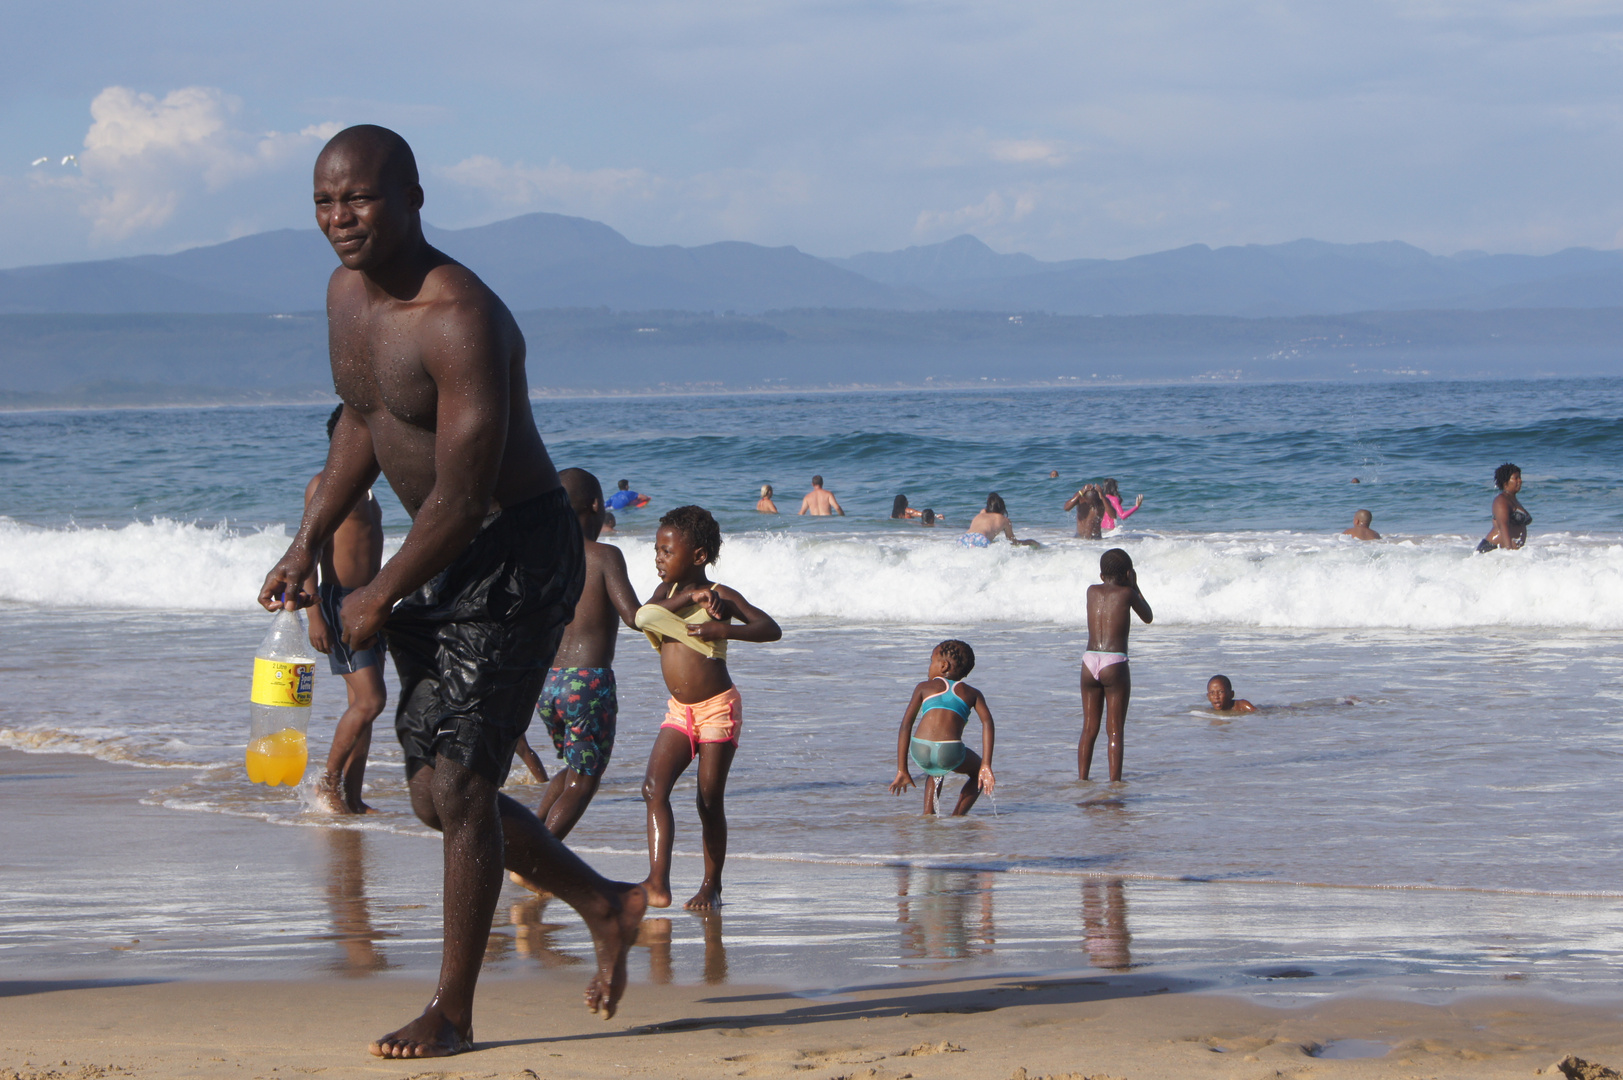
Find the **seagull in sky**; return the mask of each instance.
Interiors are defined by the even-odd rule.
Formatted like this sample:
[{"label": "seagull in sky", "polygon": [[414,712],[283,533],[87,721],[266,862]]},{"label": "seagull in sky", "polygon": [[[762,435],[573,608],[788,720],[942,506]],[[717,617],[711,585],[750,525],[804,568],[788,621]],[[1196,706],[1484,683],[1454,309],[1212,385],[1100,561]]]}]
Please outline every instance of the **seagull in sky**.
[{"label": "seagull in sky", "polygon": [[65,166],[71,163],[77,166],[77,161],[76,156],[70,154],[61,159],[61,165]]},{"label": "seagull in sky", "polygon": [[41,157],[34,160],[31,164],[32,167],[36,167],[49,161],[49,157]]}]

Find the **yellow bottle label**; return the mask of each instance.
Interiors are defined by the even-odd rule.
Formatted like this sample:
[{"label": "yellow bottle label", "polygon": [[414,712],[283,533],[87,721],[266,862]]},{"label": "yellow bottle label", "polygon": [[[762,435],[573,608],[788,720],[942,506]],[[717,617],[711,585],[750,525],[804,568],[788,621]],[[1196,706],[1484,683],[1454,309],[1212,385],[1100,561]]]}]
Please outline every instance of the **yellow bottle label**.
[{"label": "yellow bottle label", "polygon": [[251,701],[255,704],[274,706],[311,707],[314,664],[281,662],[255,657]]}]

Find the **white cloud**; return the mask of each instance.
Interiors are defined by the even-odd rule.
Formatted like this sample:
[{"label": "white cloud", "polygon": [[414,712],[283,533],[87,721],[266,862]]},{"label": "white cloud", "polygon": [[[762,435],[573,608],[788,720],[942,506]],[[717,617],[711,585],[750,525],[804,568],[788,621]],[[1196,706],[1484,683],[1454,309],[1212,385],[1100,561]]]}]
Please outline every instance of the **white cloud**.
[{"label": "white cloud", "polygon": [[945,212],[920,211],[913,229],[915,236],[924,238],[950,231],[956,233],[968,229],[983,229],[1008,222],[1018,222],[1030,215],[1036,205],[1035,196],[1029,192],[1015,193],[1010,200],[994,189],[981,202]]},{"label": "white cloud", "polygon": [[101,91],[91,103],[92,120],[79,161],[82,176],[44,181],[79,193],[82,212],[92,220],[92,241],[119,241],[165,226],[187,196],[217,192],[248,179],[307,159],[339,128],[335,122],[309,126],[293,134],[275,131],[251,134],[239,127],[240,100],[215,88],[193,86],[172,91],[162,98],[114,85]]},{"label": "white cloud", "polygon": [[1063,164],[1068,155],[1058,144],[1047,141],[1029,140],[1003,140],[991,143],[990,148],[991,157],[1000,162],[1022,164],[1038,163],[1052,165]]}]

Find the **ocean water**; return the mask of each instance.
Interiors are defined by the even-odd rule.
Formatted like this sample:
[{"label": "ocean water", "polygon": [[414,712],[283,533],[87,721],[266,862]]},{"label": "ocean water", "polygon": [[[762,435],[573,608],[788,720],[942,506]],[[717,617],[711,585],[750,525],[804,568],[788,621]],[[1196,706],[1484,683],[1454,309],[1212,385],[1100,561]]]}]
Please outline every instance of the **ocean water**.
[{"label": "ocean water", "polygon": [[[535,415],[555,458],[652,495],[648,509],[622,512],[617,536],[642,594],[653,586],[651,537],[662,509],[693,501],[715,510],[726,536],[715,575],[779,618],[783,641],[732,650],[747,723],[729,789],[733,866],[728,919],[772,916],[759,935],[790,918],[784,882],[839,879],[863,912],[957,910],[940,941],[870,940],[830,913],[825,938],[878,965],[1003,954],[1007,962],[1039,967],[1057,934],[1083,941],[1075,956],[1109,968],[1120,883],[1134,899],[1134,964],[1218,954],[1234,965],[1279,961],[1288,948],[1228,942],[1234,905],[1329,956],[1338,948],[1402,977],[1501,970],[1508,948],[1554,980],[1584,985],[1612,962],[1623,867],[1614,779],[1623,745],[1623,481],[1623,379],[1549,382],[1165,387],[537,401]],[[323,408],[266,407],[0,414],[0,618],[6,622],[0,748],[90,755],[141,773],[147,806],[282,825],[331,826],[295,792],[251,786],[240,774],[250,656],[269,619],[252,599],[298,518],[301,487],[323,460]],[[918,793],[890,797],[897,722],[937,640],[968,639],[997,724],[997,793],[965,820],[923,819]],[[1108,546],[1128,549],[1157,620],[1132,632],[1134,686],[1123,785],[1076,780],[1083,594]],[[632,871],[642,850],[641,774],[666,698],[652,650],[629,632],[620,639],[621,733],[604,787],[570,843]],[[1473,556],[1487,525],[1494,467],[1508,459],[1522,466],[1533,525],[1523,552]],[[1079,483],[1106,475],[1145,507],[1103,542],[1075,540],[1061,504]],[[406,808],[397,747],[384,726],[374,742],[366,831],[424,835]],[[954,537],[992,489],[1004,495],[1017,531],[1043,548],[962,550]],[[1221,671],[1263,711],[1230,720],[1205,710],[1204,682]],[[813,473],[823,474],[848,516],[813,520],[792,514]],[[340,708],[343,686],[318,667],[315,760]],[[896,492],[946,516],[934,531],[887,519]],[[1387,539],[1364,545],[1338,536],[1362,506]],[[978,946],[981,898],[1001,895],[1003,930]],[[697,823],[678,790],[677,851],[697,852]],[[409,522],[380,484],[392,551]],[[782,517],[752,512],[760,483],[775,484]],[[676,889],[696,885],[696,860],[678,860]],[[1051,884],[1070,898],[1051,909],[1040,901]]]}]

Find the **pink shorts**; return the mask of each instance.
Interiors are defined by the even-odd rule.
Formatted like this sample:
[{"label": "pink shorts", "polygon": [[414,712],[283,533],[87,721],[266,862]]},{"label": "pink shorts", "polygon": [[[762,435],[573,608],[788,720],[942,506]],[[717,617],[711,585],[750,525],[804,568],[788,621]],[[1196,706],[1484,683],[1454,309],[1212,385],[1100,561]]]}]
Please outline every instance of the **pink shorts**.
[{"label": "pink shorts", "polygon": [[678,703],[674,698],[668,700],[667,714],[660,728],[673,728],[683,732],[688,738],[695,756],[701,743],[725,743],[738,744],[742,723],[741,696],[735,686],[726,691],[702,702],[691,704]]}]

